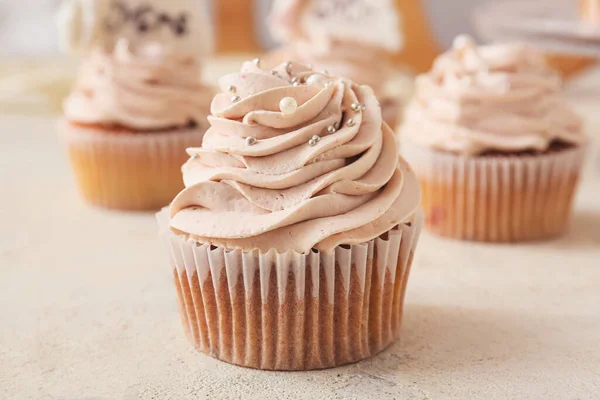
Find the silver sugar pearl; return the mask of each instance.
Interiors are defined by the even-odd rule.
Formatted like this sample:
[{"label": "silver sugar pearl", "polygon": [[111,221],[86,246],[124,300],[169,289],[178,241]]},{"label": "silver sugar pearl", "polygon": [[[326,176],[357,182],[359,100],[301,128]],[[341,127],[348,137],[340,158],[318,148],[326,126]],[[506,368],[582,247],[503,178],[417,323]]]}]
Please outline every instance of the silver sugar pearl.
[{"label": "silver sugar pearl", "polygon": [[335,133],[337,129],[336,128],[336,127],[332,125],[327,128],[327,132],[330,134],[331,134]]},{"label": "silver sugar pearl", "polygon": [[336,121],[334,124],[335,129],[337,130],[339,129],[340,125],[339,121]]},{"label": "silver sugar pearl", "polygon": [[246,140],[246,144],[249,146],[251,146],[257,143],[257,142],[256,138],[252,137],[247,137]]},{"label": "silver sugar pearl", "polygon": [[236,87],[233,85],[229,85],[228,87],[228,91],[232,93],[235,93],[236,91]]},{"label": "silver sugar pearl", "polygon": [[261,61],[261,59],[259,58],[255,58],[253,61],[254,64],[258,67],[260,67]]},{"label": "silver sugar pearl", "polygon": [[352,111],[353,111],[357,112],[361,110],[361,105],[357,103],[352,103],[351,106]]},{"label": "silver sugar pearl", "polygon": [[300,78],[296,77],[294,77],[291,79],[291,83],[293,84],[300,83]]},{"label": "silver sugar pearl", "polygon": [[285,68],[287,73],[290,74],[292,70],[292,62],[289,61],[285,63]]},{"label": "silver sugar pearl", "polygon": [[301,82],[297,81],[299,82],[295,82],[294,81],[293,86],[300,86],[301,84]]},{"label": "silver sugar pearl", "polygon": [[231,101],[234,103],[239,102],[241,99],[241,97],[237,95],[235,95],[231,97]]},{"label": "silver sugar pearl", "polygon": [[319,136],[315,135],[308,141],[309,146],[313,147],[322,139]]},{"label": "silver sugar pearl", "polygon": [[349,127],[353,127],[355,124],[354,118],[353,120],[352,118],[347,120],[346,125]]}]

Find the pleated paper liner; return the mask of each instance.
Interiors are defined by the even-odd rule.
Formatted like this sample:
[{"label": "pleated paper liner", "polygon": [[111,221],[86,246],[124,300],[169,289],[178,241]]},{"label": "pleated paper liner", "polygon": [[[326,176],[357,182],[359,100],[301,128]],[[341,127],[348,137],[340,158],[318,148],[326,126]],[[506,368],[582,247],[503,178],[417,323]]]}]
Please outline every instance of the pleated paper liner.
[{"label": "pleated paper liner", "polygon": [[538,155],[521,155],[466,157],[432,150],[414,145],[405,140],[402,145],[402,152],[415,171],[421,183],[422,195],[422,208],[427,216],[425,226],[436,234],[457,239],[492,242],[513,242],[544,239],[559,235],[566,230],[572,213],[573,201],[583,164],[585,153],[585,146],[567,148]]},{"label": "pleated paper liner", "polygon": [[168,212],[164,210],[157,215],[172,269],[185,333],[197,349],[220,360],[247,367],[269,370],[307,370],[333,367],[361,360],[379,353],[399,337],[405,291],[413,257],[423,220],[420,211],[409,224],[403,224],[376,239],[360,245],[338,247],[330,254],[313,251],[306,255],[291,251],[280,254],[273,250],[264,253],[257,250],[248,252],[234,251],[198,244],[172,232],[168,227]]},{"label": "pleated paper liner", "polygon": [[105,132],[94,128],[80,127],[63,120],[61,129],[66,139],[70,160],[79,189],[84,199],[89,203],[105,208],[127,210],[157,210],[167,205],[184,186],[181,175],[181,167],[189,157],[186,153],[186,148],[200,146],[206,127],[202,127],[149,133]]}]

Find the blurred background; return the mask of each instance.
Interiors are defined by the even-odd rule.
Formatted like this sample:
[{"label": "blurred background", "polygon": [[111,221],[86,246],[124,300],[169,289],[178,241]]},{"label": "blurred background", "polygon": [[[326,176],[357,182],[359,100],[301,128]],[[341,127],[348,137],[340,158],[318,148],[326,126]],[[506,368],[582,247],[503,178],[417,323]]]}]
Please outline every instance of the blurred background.
[{"label": "blurred background", "polygon": [[[583,52],[572,51],[574,27],[581,22],[580,11],[586,3],[597,4],[597,0],[452,0],[394,0],[402,20],[401,28],[405,46],[393,57],[399,70],[405,72],[409,86],[415,73],[426,72],[435,56],[449,47],[456,34],[469,33],[481,41],[519,38],[527,32],[538,40],[541,32],[552,38],[548,54],[554,64],[568,78],[593,66],[600,55],[595,46],[600,42],[600,33],[597,28],[591,42],[588,30],[582,42],[586,45]],[[62,98],[67,94],[76,71],[77,63],[75,59],[61,54],[58,49],[58,36],[54,17],[61,0],[0,0],[0,114],[13,113],[59,113]],[[274,0],[196,0],[206,8],[211,18],[215,39],[216,55],[206,63],[205,78],[211,82],[244,59],[251,58],[276,46],[266,27],[267,16]],[[522,19],[526,5],[536,13]],[[566,33],[572,35],[559,42],[555,38]],[[508,10],[513,5],[520,9]]]},{"label": "blurred background", "polygon": [[[58,51],[57,33],[54,24],[54,14],[61,0],[0,0],[0,51],[3,56],[10,55],[31,55],[52,54]],[[434,37],[443,46],[449,45],[453,37],[459,33],[469,32],[474,33],[471,27],[470,18],[473,7],[484,3],[490,0],[424,0],[423,5],[426,18],[430,21]],[[263,23],[271,7],[272,0],[198,0],[199,3],[205,3],[210,10],[216,25],[222,26],[229,21],[233,25],[246,25],[240,20],[249,16],[247,23],[255,23],[255,36],[256,46],[271,47],[275,44],[270,37]],[[238,46],[231,42],[229,50],[235,50],[240,44],[242,48],[249,44],[238,37]],[[418,0],[403,0],[404,3],[411,2],[418,3]],[[246,11],[253,11],[249,15]]]}]

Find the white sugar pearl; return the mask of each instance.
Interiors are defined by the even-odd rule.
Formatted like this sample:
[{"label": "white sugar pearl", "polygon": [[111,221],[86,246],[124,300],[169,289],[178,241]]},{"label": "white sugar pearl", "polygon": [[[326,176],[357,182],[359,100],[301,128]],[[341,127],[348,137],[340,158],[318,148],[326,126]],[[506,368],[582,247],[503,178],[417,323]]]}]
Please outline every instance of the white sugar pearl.
[{"label": "white sugar pearl", "polygon": [[461,35],[456,36],[453,42],[453,48],[457,50],[462,50],[466,48],[476,47],[475,46],[476,44],[474,40],[471,36],[465,34],[461,34]]},{"label": "white sugar pearl", "polygon": [[285,97],[280,101],[279,106],[281,111],[283,115],[290,115],[295,113],[298,107],[297,100],[292,97]]},{"label": "white sugar pearl", "polygon": [[327,78],[321,74],[314,74],[309,76],[306,80],[306,84],[309,85],[314,85],[323,86],[323,85],[327,80]]}]

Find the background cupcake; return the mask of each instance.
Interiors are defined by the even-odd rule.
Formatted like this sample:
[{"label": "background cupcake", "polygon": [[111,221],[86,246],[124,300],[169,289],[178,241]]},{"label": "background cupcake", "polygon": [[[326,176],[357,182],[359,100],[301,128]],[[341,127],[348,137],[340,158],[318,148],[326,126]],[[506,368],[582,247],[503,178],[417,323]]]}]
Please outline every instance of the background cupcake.
[{"label": "background cupcake", "polygon": [[399,158],[394,133],[382,120],[380,107],[370,88],[320,74],[296,64],[284,64],[273,71],[263,69],[254,62],[244,64],[240,73],[225,76],[220,82],[223,92],[214,97],[209,128],[202,147],[187,150],[192,156],[183,169],[186,188],[174,200],[169,210],[158,215],[163,237],[168,245],[185,331],[197,348],[224,361],[261,369],[296,370],[330,367],[356,361],[380,352],[398,337],[405,289],[421,223],[419,208],[420,193],[417,179],[405,161]]},{"label": "background cupcake", "polygon": [[200,65],[203,54],[207,51],[203,14],[192,1],[179,0],[174,2],[95,2],[73,1],[67,3],[63,9],[61,22],[65,47],[83,53],[83,59],[76,85],[64,104],[65,121],[64,126],[71,162],[83,197],[90,203],[110,208],[125,209],[157,209],[167,204],[183,186],[180,176],[180,166],[186,161],[185,147],[200,145],[207,126],[206,118],[212,93],[200,80]]},{"label": "background cupcake", "polygon": [[275,1],[270,18],[270,27],[274,37],[283,42],[283,47],[271,53],[266,62],[268,66],[291,60],[298,60],[321,71],[329,71],[338,76],[346,77],[356,82],[371,86],[379,99],[385,121],[394,128],[398,122],[401,114],[401,92],[398,71],[394,69],[391,59],[391,54],[401,49],[403,40],[400,27],[400,18],[393,1],[382,1],[375,4],[360,3],[318,2],[306,0],[281,0]]},{"label": "background cupcake", "polygon": [[515,241],[545,238],[564,232],[571,213],[573,199],[583,161],[585,139],[580,118],[560,100],[561,80],[548,66],[543,55],[531,47],[517,44],[488,45],[477,48],[470,38],[462,36],[456,39],[454,48],[436,61],[431,72],[418,78],[416,97],[407,109],[406,120],[401,130],[403,153],[413,165],[421,181],[423,193],[423,207],[427,217],[426,226],[437,233],[455,238],[485,241]]}]

